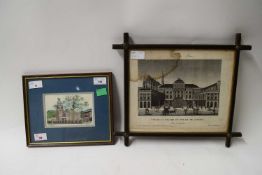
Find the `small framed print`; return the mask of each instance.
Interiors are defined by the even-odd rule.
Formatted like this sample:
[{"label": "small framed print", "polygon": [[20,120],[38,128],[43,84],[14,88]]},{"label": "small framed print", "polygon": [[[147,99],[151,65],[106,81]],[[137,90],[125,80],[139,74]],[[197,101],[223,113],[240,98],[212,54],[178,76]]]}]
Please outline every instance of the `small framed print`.
[{"label": "small framed print", "polygon": [[44,119],[45,128],[50,128],[79,127],[95,127],[94,94],[93,92],[85,92],[83,93],[47,93],[43,94]]},{"label": "small framed print", "polygon": [[123,136],[125,145],[129,147],[130,143],[129,137],[132,136],[177,137],[225,137],[226,141],[225,146],[230,147],[232,137],[241,137],[242,133],[232,131],[237,80],[240,50],[251,50],[251,45],[241,45],[241,34],[237,33],[235,39],[235,45],[181,44],[135,44],[128,33],[124,33],[123,44],[113,44],[113,49],[124,49],[124,75],[125,89],[124,132],[116,132],[117,136]]},{"label": "small framed print", "polygon": [[24,103],[25,113],[25,121],[27,144],[29,147],[38,146],[55,146],[78,145],[103,144],[113,144],[113,133],[112,88],[112,73],[88,73],[84,74],[70,74],[48,75],[27,75],[23,76]]}]

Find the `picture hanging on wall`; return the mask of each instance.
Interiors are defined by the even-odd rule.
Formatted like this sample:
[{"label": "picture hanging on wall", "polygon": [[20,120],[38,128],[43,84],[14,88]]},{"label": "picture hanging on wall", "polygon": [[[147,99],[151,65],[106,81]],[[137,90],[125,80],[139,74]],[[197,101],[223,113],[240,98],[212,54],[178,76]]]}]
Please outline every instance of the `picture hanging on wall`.
[{"label": "picture hanging on wall", "polygon": [[[234,51],[218,51],[196,50],[170,50],[150,50],[130,51],[130,78],[129,82],[130,96],[130,131],[133,132],[226,132],[228,124],[230,112],[230,105],[233,81],[234,65]],[[135,59],[137,52],[143,52],[143,59]]]},{"label": "picture hanging on wall", "polygon": [[112,93],[112,73],[87,73],[85,74],[70,74],[48,75],[27,75],[23,76],[24,103],[25,111],[25,123],[27,140],[27,144],[29,147],[38,146],[55,146],[78,145],[101,144],[113,144],[113,138]]},{"label": "picture hanging on wall", "polygon": [[202,44],[135,44],[127,32],[123,34],[123,44],[113,44],[113,49],[123,49],[124,53],[124,71],[125,97],[124,112],[124,131],[115,132],[117,136],[123,136],[125,145],[129,147],[130,143],[129,137],[149,136],[160,137],[225,137],[226,141],[225,146],[230,147],[232,137],[242,137],[242,132],[232,132],[238,70],[240,55],[240,50],[251,50],[251,45],[241,45],[241,33],[235,34],[235,44],[230,45]]}]

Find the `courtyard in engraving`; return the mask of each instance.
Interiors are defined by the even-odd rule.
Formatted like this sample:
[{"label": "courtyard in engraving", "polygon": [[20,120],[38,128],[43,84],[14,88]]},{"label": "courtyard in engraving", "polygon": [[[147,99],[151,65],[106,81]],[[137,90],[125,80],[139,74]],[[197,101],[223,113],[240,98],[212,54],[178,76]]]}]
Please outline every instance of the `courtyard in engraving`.
[{"label": "courtyard in engraving", "polygon": [[138,84],[138,116],[145,116],[197,116],[201,115],[214,116],[218,115],[219,111],[220,86],[221,66],[222,61],[219,59],[197,59],[192,60],[138,60],[138,73],[139,77]]}]

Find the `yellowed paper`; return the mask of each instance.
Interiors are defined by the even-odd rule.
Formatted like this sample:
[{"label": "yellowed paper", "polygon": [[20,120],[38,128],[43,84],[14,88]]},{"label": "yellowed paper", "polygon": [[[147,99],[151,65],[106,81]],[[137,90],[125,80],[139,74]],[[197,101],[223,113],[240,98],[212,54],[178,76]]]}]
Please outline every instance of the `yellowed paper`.
[{"label": "yellowed paper", "polygon": [[[196,50],[145,50],[145,56],[144,60],[130,59],[130,131],[133,132],[226,132],[228,124],[232,86],[234,67],[234,51],[218,51]],[[156,84],[152,87],[144,84],[148,77]],[[183,82],[181,91],[177,91],[177,85],[176,80]],[[212,91],[213,86],[218,88]],[[164,89],[166,85],[170,89]],[[202,100],[195,100],[194,97],[200,99]],[[168,94],[168,90],[170,91],[170,95]],[[160,99],[164,96],[164,100]],[[176,103],[181,102],[181,105]],[[163,62],[158,62],[158,60]]]},{"label": "yellowed paper", "polygon": [[44,114],[45,128],[79,127],[95,127],[94,100],[94,96],[93,92],[78,92],[76,93],[47,93],[43,94]]}]

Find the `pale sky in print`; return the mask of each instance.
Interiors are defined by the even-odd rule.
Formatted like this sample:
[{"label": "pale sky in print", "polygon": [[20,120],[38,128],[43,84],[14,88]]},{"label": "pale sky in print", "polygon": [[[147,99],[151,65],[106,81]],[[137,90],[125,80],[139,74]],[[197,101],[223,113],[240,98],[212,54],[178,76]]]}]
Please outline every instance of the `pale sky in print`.
[{"label": "pale sky in print", "polygon": [[[205,87],[214,83],[215,83],[220,80],[221,66],[221,60],[215,60],[211,59],[213,60],[179,60],[178,64],[176,60],[139,60],[138,62],[139,76],[141,77],[145,75],[149,75],[153,77],[160,77],[163,71],[164,74],[168,73],[166,72],[171,72],[170,73],[165,76],[165,84],[169,83],[171,84],[172,83],[179,78],[183,80],[186,84],[194,84],[200,87]],[[160,78],[156,80],[161,83],[161,78]],[[174,71],[172,69],[175,67]]]}]

